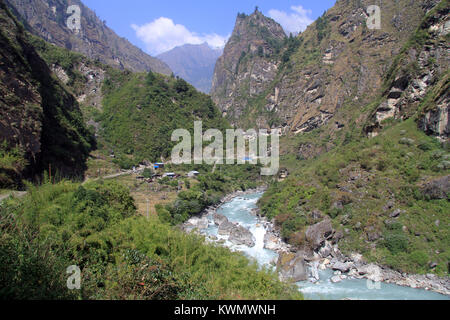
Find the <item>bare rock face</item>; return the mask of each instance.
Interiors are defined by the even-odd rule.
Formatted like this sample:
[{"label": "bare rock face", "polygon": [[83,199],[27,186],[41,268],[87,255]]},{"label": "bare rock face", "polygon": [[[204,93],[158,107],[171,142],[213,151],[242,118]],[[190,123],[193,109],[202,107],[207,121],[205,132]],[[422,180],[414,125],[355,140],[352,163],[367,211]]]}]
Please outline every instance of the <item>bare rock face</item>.
[{"label": "bare rock face", "polygon": [[[6,0],[7,4],[32,28],[32,32],[47,41],[64,48],[81,53],[91,59],[98,59],[102,62],[121,69],[128,69],[135,72],[152,71],[168,75],[172,74],[170,68],[163,62],[148,55],[125,39],[120,37],[116,34],[102,21],[97,17],[95,13],[78,0],[71,0],[67,1],[57,0]],[[70,5],[76,5],[80,7],[81,11],[81,29],[77,32],[71,30],[67,27],[66,22],[70,15],[66,11]]]},{"label": "bare rock face", "polygon": [[332,223],[330,219],[325,219],[323,221],[308,227],[305,234],[307,240],[310,244],[313,249],[316,250],[322,247],[327,239],[330,239],[333,233]]},{"label": "bare rock face", "polygon": [[[244,14],[239,14],[237,18],[234,30],[229,40],[224,49],[223,55],[219,59],[216,64],[211,92],[213,100],[223,112],[233,122],[241,116],[244,110],[244,105],[238,103],[239,100],[257,96],[263,93],[270,83],[274,80],[278,70],[278,61],[275,57],[276,50],[273,45],[281,46],[282,41],[287,37],[281,26],[273,20],[262,15],[257,9],[254,13],[248,16]],[[278,99],[275,94],[274,100]]]},{"label": "bare rock face", "polygon": [[[237,125],[270,128],[281,128],[282,132],[299,134],[311,131],[328,123],[341,108],[349,104],[363,105],[372,101],[381,85],[392,60],[419,25],[425,13],[434,4],[429,1],[409,1],[403,0],[395,2],[385,1],[381,6],[383,26],[381,30],[368,30],[366,23],[368,17],[367,8],[373,2],[364,1],[339,1],[319,19],[294,39],[287,39],[278,25],[257,11],[249,16],[239,15],[233,34],[216,66],[213,82],[212,96],[214,101],[230,121]],[[394,116],[397,111],[394,104],[401,92],[394,89],[390,94],[390,100],[383,104],[379,119]],[[338,129],[346,125],[345,119],[339,119],[337,125]],[[305,159],[317,150],[305,150]],[[257,32],[258,28],[265,32]]]},{"label": "bare rock face", "polygon": [[279,272],[280,279],[285,280],[291,280],[295,282],[308,280],[308,272],[306,263],[304,259],[301,255],[297,255],[292,253],[281,253],[277,262],[277,269]]},{"label": "bare rock face", "polygon": [[[391,72],[395,76],[391,82],[389,90],[384,94],[384,99],[371,117],[371,123],[367,126],[366,131],[369,137],[375,137],[383,127],[382,121],[390,118],[401,119],[406,119],[412,116],[421,107],[421,113],[418,120],[418,127],[429,135],[433,135],[444,141],[448,139],[450,131],[449,113],[450,97],[447,78],[445,74],[450,65],[450,46],[446,38],[450,32],[450,24],[448,20],[448,10],[445,6],[426,19],[420,27],[422,32],[426,33],[429,37],[421,47],[411,46],[404,54],[399,56],[399,61]],[[436,1],[425,1],[424,8],[430,9]],[[421,105],[425,97],[431,94],[424,105]],[[403,67],[410,65],[416,65],[414,69]]]},{"label": "bare rock face", "polygon": [[426,112],[420,120],[419,127],[428,134],[440,137],[445,141],[450,135],[450,107],[449,109],[450,102],[450,95],[447,91],[446,96],[444,96],[440,99],[441,101],[437,104],[435,108]]}]

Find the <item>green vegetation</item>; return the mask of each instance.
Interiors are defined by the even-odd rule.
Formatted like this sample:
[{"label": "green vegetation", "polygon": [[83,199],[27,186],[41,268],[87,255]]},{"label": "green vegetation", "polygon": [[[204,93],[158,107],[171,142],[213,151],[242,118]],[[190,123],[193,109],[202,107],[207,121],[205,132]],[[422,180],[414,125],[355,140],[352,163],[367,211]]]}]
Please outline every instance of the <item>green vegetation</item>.
[{"label": "green vegetation", "polygon": [[328,18],[324,12],[323,16],[320,17],[316,20],[315,24],[317,32],[317,39],[319,42],[320,43],[325,37],[329,31],[329,26],[327,18]]},{"label": "green vegetation", "polygon": [[[262,214],[275,219],[285,239],[295,245],[303,245],[306,228],[327,216],[331,219],[335,230],[342,232],[344,238],[340,240],[339,247],[346,254],[361,252],[369,262],[375,262],[404,272],[417,273],[435,273],[439,275],[449,275],[448,262],[450,258],[450,241],[449,224],[450,200],[448,190],[440,190],[440,197],[424,187],[449,175],[449,145],[427,135],[417,127],[424,112],[436,106],[437,102],[448,90],[448,72],[434,82],[420,105],[413,110],[407,110],[407,120],[402,121],[391,118],[382,122],[382,129],[377,137],[368,139],[365,133],[368,116],[384,101],[383,94],[390,91],[393,81],[404,78],[413,78],[421,72],[408,55],[410,47],[419,50],[431,41],[428,31],[430,22],[439,10],[448,9],[448,0],[443,2],[429,13],[417,31],[407,43],[387,74],[383,92],[380,96],[375,96],[372,102],[361,108],[360,103],[346,102],[336,115],[336,121],[345,121],[345,126],[337,130],[335,122],[296,137],[285,137],[281,142],[283,158],[280,165],[287,167],[291,174],[285,181],[272,184],[259,203]],[[326,22],[320,19],[316,29],[326,29]],[[305,56],[304,51],[293,55],[291,59],[300,59]],[[437,263],[436,267],[430,267],[430,262]]]},{"label": "green vegetation", "polygon": [[197,91],[182,79],[178,78],[172,78],[152,73],[145,74],[139,73],[122,72],[117,70],[109,70],[107,78],[102,89],[104,94],[103,111],[96,120],[101,121],[102,129],[100,133],[102,143],[110,149],[113,149],[118,157],[118,164],[125,168],[146,159],[153,161],[159,160],[161,156],[167,157],[176,142],[171,142],[171,133],[176,129],[187,129],[193,134],[194,121],[202,119],[204,131],[210,128],[223,129],[227,127],[226,122],[222,119],[218,110],[208,96]]},{"label": "green vegetation", "polygon": [[82,63],[87,66],[100,66],[105,69],[111,68],[97,61],[93,62],[81,54],[57,46],[49,43],[35,36],[30,36],[30,42],[39,54],[49,66],[55,65],[60,67],[64,70],[68,77],[67,85],[75,94],[79,94],[83,90],[88,79],[76,68]]},{"label": "green vegetation", "polygon": [[[28,195],[21,200],[11,199],[0,205],[0,224],[2,231],[0,238],[0,294],[1,298],[30,299],[279,299],[302,298],[293,286],[280,282],[275,274],[266,270],[261,270],[242,255],[221,247],[207,244],[201,236],[187,235],[164,223],[154,216],[148,220],[136,215],[134,203],[126,188],[114,182],[89,183],[84,185],[64,181],[57,184],[45,184],[38,187],[29,186]],[[77,264],[82,270],[81,290],[69,291],[66,287],[66,267]]]},{"label": "green vegetation", "polygon": [[[233,166],[221,165],[217,166],[216,171],[211,173],[211,166],[204,165],[190,166],[173,166],[174,170],[181,170],[185,172],[192,170],[198,170],[201,174],[197,177],[198,183],[192,186],[189,185],[188,190],[180,192],[174,202],[165,206],[160,205],[156,207],[159,216],[165,221],[176,225],[188,220],[191,216],[199,214],[208,206],[218,204],[224,196],[238,190],[246,190],[255,188],[263,183],[260,179],[259,175],[260,167],[251,165],[237,165]],[[168,170],[173,168],[169,165]]]},{"label": "green vegetation", "polygon": [[25,157],[25,151],[18,146],[10,148],[5,139],[0,145],[0,185],[3,188],[16,188],[20,186],[19,177],[19,173],[25,169],[28,164],[28,162]]},{"label": "green vegetation", "polygon": [[[420,273],[430,272],[429,261],[437,262],[438,266],[434,271],[441,275],[448,273],[447,265],[450,255],[450,234],[448,229],[450,206],[449,199],[436,199],[423,192],[421,187],[429,181],[450,173],[449,168],[442,165],[448,157],[448,147],[418,130],[413,118],[403,122],[393,124],[387,128],[377,137],[372,139],[362,138],[356,139],[314,159],[302,161],[286,181],[272,184],[260,201],[261,212],[270,218],[274,217],[281,230],[284,237],[293,244],[299,244],[304,238],[304,232],[308,226],[317,222],[313,217],[312,212],[318,211],[332,219],[334,227],[344,233],[345,237],[340,243],[340,248],[346,253],[357,251],[363,254],[370,261],[374,261],[402,271]],[[400,217],[393,219],[389,216],[396,210],[401,210]],[[422,263],[426,255],[428,263]]]}]

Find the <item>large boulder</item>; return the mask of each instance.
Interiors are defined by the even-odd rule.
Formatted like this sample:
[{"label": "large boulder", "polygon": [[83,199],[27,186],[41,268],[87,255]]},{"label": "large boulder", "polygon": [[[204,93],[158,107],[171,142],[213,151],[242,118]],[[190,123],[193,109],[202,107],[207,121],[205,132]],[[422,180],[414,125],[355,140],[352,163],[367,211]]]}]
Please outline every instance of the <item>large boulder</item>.
[{"label": "large boulder", "polygon": [[214,223],[219,226],[223,223],[227,221],[228,221],[227,217],[223,215],[216,213],[213,215]]},{"label": "large boulder", "polygon": [[267,232],[264,237],[264,248],[270,250],[276,251],[280,249],[281,247],[281,242],[279,238],[275,235],[273,233]]},{"label": "large boulder", "polygon": [[247,229],[241,226],[237,225],[232,229],[230,234],[229,241],[237,245],[245,245],[249,247],[254,247],[255,245],[255,239],[252,233]]},{"label": "large boulder", "polygon": [[282,252],[284,253],[280,253],[277,263],[277,270],[279,271],[279,275],[281,280],[291,280],[295,282],[302,281],[306,281],[308,278],[308,272],[306,263],[302,255],[295,254],[291,253],[286,253]]},{"label": "large boulder", "polygon": [[193,217],[183,224],[182,228],[185,232],[189,233],[194,231],[197,230],[197,231],[207,229],[209,225],[209,220],[205,217],[200,217],[202,218],[197,217]]},{"label": "large boulder", "polygon": [[316,250],[322,247],[326,240],[331,238],[333,231],[332,225],[330,219],[326,219],[318,223],[308,227],[305,234],[307,241],[311,244],[312,249]]},{"label": "large boulder", "polygon": [[236,226],[235,224],[230,222],[228,220],[219,225],[218,232],[219,235],[230,235],[232,231]]},{"label": "large boulder", "polygon": [[359,275],[365,276],[366,278],[375,282],[378,282],[383,281],[383,274],[382,269],[378,266],[374,264],[369,264],[362,266],[358,267],[358,271]]},{"label": "large boulder", "polygon": [[336,271],[340,271],[342,273],[346,273],[353,267],[353,263],[349,262],[344,263],[339,261],[337,261],[332,265],[332,269]]},{"label": "large boulder", "polygon": [[332,277],[331,280],[332,283],[338,283],[342,281],[342,278],[338,275],[336,275]]}]

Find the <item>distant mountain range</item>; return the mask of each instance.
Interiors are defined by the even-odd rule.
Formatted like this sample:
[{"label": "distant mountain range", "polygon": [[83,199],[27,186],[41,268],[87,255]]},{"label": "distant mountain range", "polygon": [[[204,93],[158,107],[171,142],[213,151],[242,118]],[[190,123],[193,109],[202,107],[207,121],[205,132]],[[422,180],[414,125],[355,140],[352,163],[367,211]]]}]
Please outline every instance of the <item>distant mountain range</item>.
[{"label": "distant mountain range", "polygon": [[206,43],[198,45],[187,44],[177,47],[167,52],[161,54],[156,57],[167,64],[173,71],[175,75],[184,79],[201,91],[205,93],[209,93],[211,89],[214,70],[217,59],[221,56],[223,49],[213,49]]}]

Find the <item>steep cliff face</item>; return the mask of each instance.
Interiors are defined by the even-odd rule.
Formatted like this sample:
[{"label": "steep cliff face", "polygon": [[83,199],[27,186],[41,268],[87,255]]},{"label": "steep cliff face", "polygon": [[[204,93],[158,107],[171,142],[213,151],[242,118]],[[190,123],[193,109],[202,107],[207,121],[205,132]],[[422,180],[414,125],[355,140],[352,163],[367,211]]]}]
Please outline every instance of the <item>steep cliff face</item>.
[{"label": "steep cliff face", "polygon": [[18,186],[21,178],[29,177],[51,167],[53,173],[57,172],[64,176],[77,176],[82,174],[85,167],[85,160],[94,142],[84,124],[79,106],[75,99],[53,75],[50,69],[35,50],[30,41],[28,34],[7,9],[3,1],[0,1],[1,26],[0,31],[0,89],[1,93],[0,106],[0,136],[1,140],[0,155],[0,187]]},{"label": "steep cliff face", "polygon": [[[326,245],[320,250],[311,246],[310,232],[317,223],[331,219],[336,232],[330,241],[338,244],[343,253],[350,257],[355,252],[361,253],[366,260],[404,272],[413,273],[432,273],[448,276],[449,201],[448,185],[450,170],[448,106],[449,108],[449,70],[450,0],[440,1],[396,2],[420,7],[406,8],[395,25],[405,35],[410,32],[405,29],[414,15],[405,18],[404,14],[423,11],[423,15],[413,31],[404,39],[394,33],[378,34],[379,31],[367,31],[365,37],[351,24],[342,24],[343,37],[359,32],[359,36],[349,40],[359,44],[359,50],[352,51],[350,43],[343,47],[346,56],[331,54],[316,56],[323,64],[311,63],[303,66],[313,70],[305,81],[326,79],[325,83],[317,80],[305,91],[321,97],[321,103],[309,111],[313,114],[318,110],[323,112],[327,98],[345,98],[333,112],[329,109],[330,121],[316,124],[321,127],[311,131],[305,126],[298,129],[301,134],[281,137],[280,164],[291,173],[285,180],[269,187],[260,202],[261,213],[274,218],[283,236],[292,244],[307,250],[314,249],[324,258],[335,258]],[[360,55],[359,68],[350,69],[356,58],[349,53]],[[288,59],[292,63],[302,55],[303,51],[297,51]],[[334,7],[324,17],[337,15]],[[333,74],[344,80],[341,85],[333,78]],[[342,96],[342,88],[347,90],[348,97]],[[373,36],[378,39],[378,48],[373,41]],[[338,74],[339,67],[348,74]],[[350,2],[339,1],[336,7]],[[299,95],[308,96],[302,90]]]},{"label": "steep cliff face", "polygon": [[[168,75],[172,73],[170,68],[163,62],[146,54],[125,39],[118,36],[97,17],[95,13],[78,0],[6,0],[15,14],[18,14],[31,31],[45,40],[64,48],[81,53],[91,59],[100,61],[112,66],[133,71],[152,71]],[[69,30],[67,22],[74,12],[67,9],[72,5],[76,5],[81,9],[79,30],[75,24]]]},{"label": "steep cliff face", "polygon": [[[365,105],[379,93],[385,74],[389,69],[393,60],[411,34],[415,31],[426,12],[436,1],[386,1],[377,3],[381,10],[381,29],[368,29],[367,22],[369,15],[368,8],[374,1],[363,1],[338,0],[335,5],[298,37],[284,40],[281,47],[271,41],[264,42],[264,55],[263,59],[255,55],[249,56],[244,66],[235,68],[244,48],[251,47],[257,51],[253,38],[243,37],[232,37],[216,67],[213,88],[213,96],[215,101],[233,121],[248,125],[268,127],[282,127],[284,132],[301,133],[308,132],[327,123],[339,109],[351,104]],[[243,19],[237,18],[236,30],[247,35],[249,27],[247,22],[262,16],[261,21],[270,21],[259,13]],[[282,28],[273,26],[277,31],[271,39],[283,40]],[[250,70],[245,66],[253,66]]]},{"label": "steep cliff face", "polygon": [[286,36],[281,26],[273,20],[264,16],[256,9],[250,16],[239,14],[231,37],[225,47],[224,52],[217,62],[215,69],[211,94],[214,101],[228,118],[234,123],[246,112],[247,105],[251,99],[258,97],[264,92],[277,75],[279,62],[278,54]]},{"label": "steep cliff face", "polygon": [[450,20],[449,16],[450,6],[448,1],[442,1],[440,5],[435,8],[428,15],[401,53],[396,59],[388,75],[382,100],[372,116],[371,122],[366,128],[367,134],[372,137],[377,135],[384,127],[383,122],[392,118],[405,120],[414,115],[418,115],[417,120],[420,129],[428,134],[436,136],[444,141],[449,138],[450,129],[449,116],[450,94],[450,81],[449,77],[450,55],[449,37],[450,33]]}]

